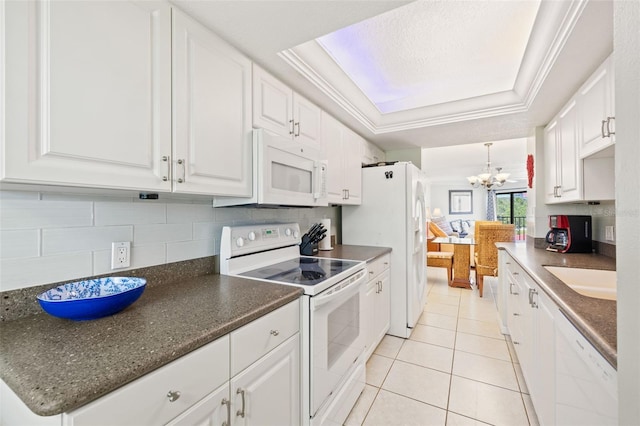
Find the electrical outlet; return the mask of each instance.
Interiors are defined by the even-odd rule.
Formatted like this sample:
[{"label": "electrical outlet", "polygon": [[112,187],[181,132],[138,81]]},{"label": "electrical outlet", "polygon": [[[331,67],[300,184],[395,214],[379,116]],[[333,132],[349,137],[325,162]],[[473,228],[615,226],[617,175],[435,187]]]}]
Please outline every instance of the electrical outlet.
[{"label": "electrical outlet", "polygon": [[116,269],[125,268],[130,266],[130,259],[131,243],[127,241],[128,242],[112,242],[111,269]]},{"label": "electrical outlet", "polygon": [[615,241],[614,230],[614,226],[605,226],[605,240],[608,241]]}]

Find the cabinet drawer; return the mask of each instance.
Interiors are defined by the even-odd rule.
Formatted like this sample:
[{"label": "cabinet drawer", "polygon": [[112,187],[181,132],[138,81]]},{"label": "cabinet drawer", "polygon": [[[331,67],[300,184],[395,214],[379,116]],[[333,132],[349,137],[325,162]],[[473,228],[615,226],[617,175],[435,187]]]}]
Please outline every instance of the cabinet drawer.
[{"label": "cabinet drawer", "polygon": [[[176,360],[122,387],[95,401],[65,415],[65,424],[74,426],[89,425],[106,425],[123,424],[152,425],[165,424],[189,408],[228,380],[229,376],[229,337],[225,336]],[[180,393],[179,397],[172,402],[167,394],[171,391]]]},{"label": "cabinet drawer", "polygon": [[374,278],[384,271],[384,270],[389,269],[390,261],[390,257],[389,253],[379,257],[368,263],[367,262],[368,276],[369,280]]},{"label": "cabinet drawer", "polygon": [[234,376],[293,335],[299,331],[300,314],[299,309],[299,300],[296,300],[246,325],[231,333],[231,376]]}]

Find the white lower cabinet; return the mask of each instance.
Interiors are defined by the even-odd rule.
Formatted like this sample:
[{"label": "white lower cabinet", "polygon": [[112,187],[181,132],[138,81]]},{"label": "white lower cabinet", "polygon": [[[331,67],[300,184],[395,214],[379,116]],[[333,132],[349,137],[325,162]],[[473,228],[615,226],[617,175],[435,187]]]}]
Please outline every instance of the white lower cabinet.
[{"label": "white lower cabinet", "polygon": [[297,425],[301,423],[300,392],[300,367],[299,300],[296,300],[236,330],[73,411],[56,416],[42,417],[36,415],[1,381],[0,386],[2,393],[0,422],[3,426],[40,425],[84,426],[105,425],[223,425]]},{"label": "white lower cabinet", "polygon": [[369,273],[369,279],[365,296],[365,337],[366,341],[365,350],[365,359],[369,358],[386,333],[389,329],[390,323],[390,256],[387,254],[376,259],[367,265]]},{"label": "white lower cabinet", "polygon": [[[500,257],[501,284],[506,287],[500,290],[506,303],[498,304],[503,319],[510,334],[540,425],[593,424],[616,424],[610,420],[615,416],[617,396],[615,382],[617,373],[564,316],[559,309],[528,273],[523,270],[511,256],[501,250]],[[586,371],[592,367],[580,369],[580,358],[582,363],[595,365],[598,369],[594,380]],[[592,410],[592,415],[584,416],[585,410]],[[563,337],[569,334],[576,337]]]}]

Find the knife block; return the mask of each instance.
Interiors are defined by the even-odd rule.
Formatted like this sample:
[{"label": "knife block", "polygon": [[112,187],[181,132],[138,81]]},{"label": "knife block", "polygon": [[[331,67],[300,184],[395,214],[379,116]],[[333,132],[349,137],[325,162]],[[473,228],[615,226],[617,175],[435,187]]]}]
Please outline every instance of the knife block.
[{"label": "knife block", "polygon": [[300,254],[309,256],[316,255],[318,252],[318,244],[316,243],[311,243],[310,239],[305,235],[302,237],[302,241],[300,245]]}]

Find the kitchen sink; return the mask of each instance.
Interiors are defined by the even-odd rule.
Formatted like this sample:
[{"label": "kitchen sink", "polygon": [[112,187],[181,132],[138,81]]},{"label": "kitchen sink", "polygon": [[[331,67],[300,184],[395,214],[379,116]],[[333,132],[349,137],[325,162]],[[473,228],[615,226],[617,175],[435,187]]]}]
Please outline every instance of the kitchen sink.
[{"label": "kitchen sink", "polygon": [[582,295],[595,298],[611,300],[616,300],[617,295],[616,276],[616,271],[564,267],[548,266],[543,267],[575,291]]}]

